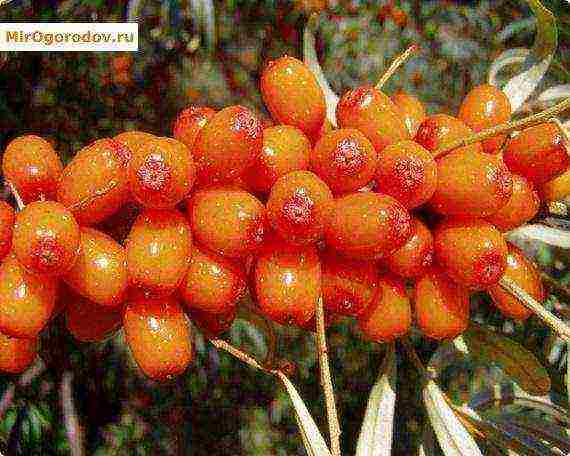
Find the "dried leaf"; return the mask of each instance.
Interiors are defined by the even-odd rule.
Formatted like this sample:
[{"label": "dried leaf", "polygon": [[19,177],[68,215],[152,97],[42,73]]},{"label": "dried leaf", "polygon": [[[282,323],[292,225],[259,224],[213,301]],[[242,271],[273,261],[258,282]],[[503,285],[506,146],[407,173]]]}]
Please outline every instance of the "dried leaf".
[{"label": "dried leaf", "polygon": [[570,97],[570,84],[563,84],[552,87],[545,90],[538,96],[537,101],[542,102],[547,102],[556,101],[561,99],[565,99]]},{"label": "dried leaf", "polygon": [[395,347],[392,342],[388,349],[383,362],[376,382],[373,387],[369,397],[364,419],[357,444],[356,456],[390,456],[393,437],[393,428],[396,393],[396,364]]},{"label": "dried leaf", "polygon": [[553,246],[559,247],[563,249],[570,249],[570,232],[554,228],[539,224],[533,224],[529,225],[525,225],[509,232],[506,235],[509,240],[520,238],[527,240],[531,240],[540,241]]}]

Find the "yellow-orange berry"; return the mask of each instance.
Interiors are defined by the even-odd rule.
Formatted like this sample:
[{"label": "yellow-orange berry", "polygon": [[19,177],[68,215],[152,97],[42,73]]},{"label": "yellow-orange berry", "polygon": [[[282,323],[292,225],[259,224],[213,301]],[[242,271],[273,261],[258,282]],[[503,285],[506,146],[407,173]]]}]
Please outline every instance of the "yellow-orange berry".
[{"label": "yellow-orange berry", "polygon": [[12,248],[12,243],[13,231],[15,220],[15,211],[9,204],[4,201],[0,201],[0,261],[6,257]]},{"label": "yellow-orange berry", "polygon": [[11,337],[4,334],[0,333],[0,372],[15,374],[21,373],[27,369],[36,358],[38,351],[38,342],[36,338],[24,339]]},{"label": "yellow-orange berry", "polygon": [[413,95],[399,91],[390,97],[396,108],[396,112],[402,116],[411,138],[415,136],[420,125],[425,119],[427,115],[426,114],[425,108],[419,99]]},{"label": "yellow-orange berry", "polygon": [[144,147],[147,142],[153,139],[156,139],[156,136],[146,132],[138,131],[134,130],[132,131],[127,131],[116,135],[113,139],[124,145],[129,150],[131,154],[143,147]]},{"label": "yellow-orange berry", "polygon": [[104,340],[120,328],[122,324],[122,310],[105,306],[100,306],[86,298],[77,295],[73,295],[65,309],[65,317],[66,327],[76,340],[83,342],[98,342]]},{"label": "yellow-orange berry", "polygon": [[[473,134],[473,130],[462,121],[454,117],[444,114],[437,114],[429,116],[421,123],[413,140],[418,143],[431,152],[444,148],[454,141],[462,139]],[[454,151],[484,152],[481,143],[475,143],[457,149]]]},{"label": "yellow-orange berry", "polygon": [[179,113],[173,125],[173,134],[174,138],[182,142],[191,150],[200,131],[216,113],[216,111],[209,107],[203,106],[190,106]]},{"label": "yellow-orange berry", "polygon": [[540,190],[541,197],[547,202],[562,201],[570,197],[570,169],[564,173],[557,177],[543,184]]}]

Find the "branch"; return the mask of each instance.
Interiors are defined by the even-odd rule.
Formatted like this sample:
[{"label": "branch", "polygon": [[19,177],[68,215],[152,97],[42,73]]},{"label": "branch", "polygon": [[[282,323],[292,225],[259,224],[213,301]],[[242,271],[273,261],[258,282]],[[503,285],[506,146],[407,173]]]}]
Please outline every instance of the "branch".
[{"label": "branch", "polygon": [[413,54],[419,51],[420,47],[415,44],[412,44],[402,53],[394,59],[388,68],[381,77],[376,85],[377,90],[381,90],[386,83],[395,73],[404,62]]},{"label": "branch", "polygon": [[73,373],[69,371],[65,371],[62,376],[59,390],[61,405],[63,411],[66,433],[70,447],[71,456],[84,456],[83,445],[83,439],[78,417],[74,403],[73,394]]}]

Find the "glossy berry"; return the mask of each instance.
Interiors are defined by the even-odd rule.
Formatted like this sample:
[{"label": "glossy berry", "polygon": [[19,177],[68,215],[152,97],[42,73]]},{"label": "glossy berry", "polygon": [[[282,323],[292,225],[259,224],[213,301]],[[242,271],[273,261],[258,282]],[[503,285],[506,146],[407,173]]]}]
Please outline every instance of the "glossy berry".
[{"label": "glossy berry", "polygon": [[502,231],[508,231],[522,225],[532,219],[538,212],[540,205],[540,199],[533,185],[523,177],[514,174],[512,175],[513,185],[513,192],[511,197],[507,203],[496,212],[485,219]]},{"label": "glossy berry", "polygon": [[289,56],[284,56],[269,63],[262,74],[260,84],[261,92],[264,102],[274,119],[280,123],[297,127],[308,136],[312,138],[316,136],[324,123],[326,111],[325,97],[315,77],[308,67],[301,61]]},{"label": "glossy berry", "polygon": [[23,339],[11,337],[4,334],[0,333],[0,372],[12,374],[19,374],[26,370],[36,358],[38,351],[38,342],[36,338]]},{"label": "glossy berry", "polygon": [[208,337],[216,337],[228,331],[234,323],[237,313],[237,308],[234,306],[224,310],[224,312],[210,313],[194,308],[188,310],[188,314],[193,323]]},{"label": "glossy berry", "polygon": [[409,133],[403,120],[390,98],[375,88],[367,86],[363,86],[345,93],[338,103],[336,110],[337,121],[342,128],[354,128],[362,132],[371,142],[379,154],[385,147],[393,143],[409,139]]},{"label": "glossy berry", "polygon": [[431,232],[425,224],[417,218],[412,218],[412,236],[408,239],[406,243],[393,253],[382,260],[382,263],[392,272],[406,278],[412,278],[419,277],[432,265],[434,253],[433,236]]},{"label": "glossy berry", "polygon": [[28,273],[19,263],[14,254],[10,254],[0,266],[0,332],[13,337],[26,338],[33,338],[42,330],[51,316],[54,309],[57,286],[57,280],[43,276]]},{"label": "glossy berry", "polygon": [[104,340],[120,328],[122,324],[122,310],[98,305],[86,298],[76,295],[75,294],[66,307],[65,312],[65,319],[66,327],[76,340],[83,342],[99,342]]},{"label": "glossy berry", "polygon": [[506,270],[507,250],[507,245],[501,233],[489,223],[479,219],[449,219],[440,223],[434,231],[434,244],[435,258],[445,272],[456,281],[466,287],[476,289],[484,289],[498,282]]},{"label": "glossy berry", "polygon": [[297,244],[307,244],[316,242],[323,237],[325,227],[333,202],[333,196],[327,185],[314,173],[307,171],[294,171],[278,179],[272,188],[267,204],[267,216],[271,225],[282,238]]},{"label": "glossy berry", "polygon": [[15,213],[13,208],[9,204],[4,201],[0,201],[0,261],[6,257],[12,248],[12,243],[13,231],[15,220]]},{"label": "glossy berry", "polygon": [[541,196],[546,202],[562,201],[570,196],[570,169],[564,173],[557,177],[547,182],[541,186],[540,191]]},{"label": "glossy berry", "polygon": [[190,106],[179,113],[173,125],[173,134],[174,138],[182,142],[191,150],[200,131],[216,113],[216,111],[209,107],[203,106]]},{"label": "glossy berry", "polygon": [[400,91],[391,96],[391,99],[394,104],[396,109],[396,113],[402,117],[410,135],[412,138],[415,136],[420,125],[425,119],[427,115],[424,107],[421,101],[413,95]]},{"label": "glossy berry", "polygon": [[259,200],[247,192],[239,189],[215,188],[196,192],[188,204],[188,212],[192,227],[192,231],[197,241],[209,249],[229,257],[244,257],[257,250],[262,244],[266,227],[265,208]]},{"label": "glossy berry", "polygon": [[268,193],[278,178],[292,171],[305,170],[309,168],[309,156],[311,152],[311,144],[308,138],[297,128],[285,125],[279,125],[263,130],[263,147],[252,165],[246,171],[243,177],[249,188],[257,192]]},{"label": "glossy berry", "polygon": [[13,184],[25,203],[37,200],[41,197],[53,198],[56,192],[58,181],[61,175],[63,167],[60,159],[50,143],[42,138],[32,135],[27,135],[16,138],[8,144],[2,159],[2,171],[5,179]]},{"label": "glossy berry", "polygon": [[329,223],[325,228],[326,241],[328,245],[344,255],[355,258],[364,259],[376,259],[390,254],[399,248],[408,240],[412,233],[411,220],[409,213],[402,205],[390,196],[370,192],[366,193],[355,193],[336,199],[331,214]]},{"label": "glossy berry", "polygon": [[[508,98],[504,92],[496,87],[488,84],[482,84],[472,89],[465,97],[460,107],[458,117],[475,132],[476,132],[508,122],[511,118],[512,110],[510,102]],[[486,153],[498,153],[507,136],[505,135],[500,135],[484,140],[482,143],[483,148]]]},{"label": "glossy berry", "polygon": [[193,159],[189,150],[182,142],[169,138],[157,138],[147,142],[144,146],[134,152],[127,168],[127,173],[130,191],[135,200],[146,208],[157,209],[170,209],[185,198],[189,193],[194,183],[196,171]]},{"label": "glossy berry", "polygon": [[80,229],[72,213],[61,204],[53,201],[37,201],[29,204],[20,212],[16,216],[13,238],[13,246],[16,256],[22,265],[30,272],[46,274],[62,274],[68,271],[76,261],[80,245]]},{"label": "glossy berry", "polygon": [[263,148],[263,133],[261,121],[253,112],[242,106],[230,106],[216,113],[200,131],[195,141],[192,152],[197,168],[197,178],[200,186],[205,186],[215,183],[226,183],[234,181],[244,173],[246,169],[252,165]]},{"label": "glossy berry", "polygon": [[438,267],[432,267],[416,282],[414,296],[416,323],[420,330],[427,336],[433,339],[451,339],[462,333],[468,327],[470,303],[467,290],[453,281]]},{"label": "glossy berry", "polygon": [[63,277],[64,281],[77,293],[99,305],[114,307],[122,303],[127,286],[127,265],[125,249],[108,235],[92,228],[82,228],[80,250],[77,260],[74,265]]},{"label": "glossy berry", "polygon": [[114,137],[113,139],[124,145],[129,151],[131,155],[136,151],[143,147],[150,141],[157,137],[147,132],[138,131],[134,130],[121,133]]},{"label": "glossy berry", "polygon": [[380,293],[377,294],[372,303],[362,316],[358,317],[358,324],[361,332],[366,339],[376,342],[389,342],[408,333],[411,325],[411,309],[410,300],[407,294],[404,282],[400,279],[392,275],[384,275],[379,278],[379,283]]},{"label": "glossy berry", "polygon": [[565,143],[561,133],[556,125],[552,123],[546,123],[531,127],[522,131],[514,138],[509,140],[503,153],[503,159],[508,168],[514,173],[523,176],[536,185],[541,185],[564,173],[570,164],[568,147]]},{"label": "glossy berry", "polygon": [[375,262],[350,259],[344,258],[333,252],[328,251],[321,254],[323,303],[326,313],[331,312],[343,315],[357,316],[363,313],[372,302],[376,295],[381,292],[378,283],[378,273]]},{"label": "glossy berry", "polygon": [[126,339],[129,347],[138,365],[147,376],[155,380],[168,380],[183,373],[193,358],[191,336],[188,321],[179,303],[171,296],[159,299],[135,299],[127,303],[123,315],[123,322]]},{"label": "glossy berry", "polygon": [[137,218],[132,227],[126,242],[127,267],[128,281],[131,286],[138,288],[151,295],[166,295],[174,292],[183,278],[189,266],[192,247],[192,238],[190,224],[182,214],[176,210],[145,210]]},{"label": "glossy berry", "polygon": [[311,156],[311,168],[329,187],[336,194],[346,193],[355,191],[368,184],[372,179],[378,161],[376,152],[370,141],[356,129],[345,128],[332,131],[323,135],[316,144]]},{"label": "glossy berry", "polygon": [[[434,152],[447,146],[451,143],[457,140],[463,139],[473,134],[473,130],[462,121],[454,117],[444,114],[435,114],[426,118],[421,124],[415,136],[414,141],[418,143],[431,152]],[[456,149],[455,152],[462,151],[483,152],[482,144],[478,143],[469,145]]]},{"label": "glossy berry", "polygon": [[386,147],[379,155],[375,178],[380,192],[392,196],[405,206],[411,209],[426,203],[433,195],[437,186],[438,179],[437,174],[437,165],[430,152],[418,144],[412,141],[402,141]]},{"label": "glossy berry", "polygon": [[[504,277],[511,280],[536,300],[542,303],[546,298],[546,293],[537,267],[529,260],[524,255],[522,251],[512,244],[508,244],[508,250],[507,267]],[[488,289],[488,291],[495,304],[505,316],[519,320],[524,320],[534,313],[521,303],[510,293],[506,291],[498,284]]]}]

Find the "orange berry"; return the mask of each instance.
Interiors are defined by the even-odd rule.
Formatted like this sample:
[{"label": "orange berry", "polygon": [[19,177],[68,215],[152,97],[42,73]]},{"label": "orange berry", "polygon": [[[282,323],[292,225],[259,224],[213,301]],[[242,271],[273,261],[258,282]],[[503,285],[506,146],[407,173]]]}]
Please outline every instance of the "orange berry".
[{"label": "orange berry", "polygon": [[17,260],[14,254],[10,254],[0,266],[0,331],[9,336],[21,338],[33,338],[42,330],[54,311],[56,291],[58,283],[53,278],[27,273]]},{"label": "orange berry", "polygon": [[294,127],[285,125],[266,128],[263,132],[263,147],[252,165],[244,173],[244,179],[252,190],[259,192],[268,193],[278,178],[290,172],[309,168],[309,156],[311,152],[311,145],[309,140],[302,131]]},{"label": "orange berry", "polygon": [[13,238],[14,251],[21,264],[30,272],[49,274],[62,274],[68,271],[76,261],[80,246],[80,229],[72,213],[60,203],[52,201],[39,201],[28,204],[21,212],[16,215]]},{"label": "orange berry", "polygon": [[491,223],[478,219],[448,219],[440,223],[434,231],[434,249],[436,259],[446,273],[459,283],[466,287],[476,289],[484,289],[498,282],[506,270],[507,246],[502,234]]},{"label": "orange berry", "polygon": [[37,200],[41,197],[51,198],[55,196],[58,181],[61,175],[63,167],[60,159],[50,143],[42,138],[33,135],[19,136],[8,144],[2,159],[2,171],[5,179],[13,184],[25,203]]},{"label": "orange berry", "polygon": [[324,94],[311,70],[301,61],[289,56],[284,56],[269,63],[262,74],[260,84],[263,100],[274,119],[280,123],[294,126],[298,128],[311,138],[315,137],[319,132],[325,120],[326,112],[326,106]]},{"label": "orange berry", "polygon": [[127,131],[119,134],[112,139],[122,144],[132,153],[145,146],[147,142],[153,139],[156,139],[156,136],[146,132],[138,131],[135,130],[131,131]]},{"label": "orange berry", "polygon": [[311,168],[330,188],[336,194],[352,192],[361,188],[371,181],[375,171],[378,160],[377,154],[371,142],[358,130],[348,128],[335,130],[323,135],[316,145],[311,155]]},{"label": "orange berry", "polygon": [[368,193],[359,192],[342,197],[335,200],[328,225],[325,228],[326,241],[328,245],[346,256],[362,259],[376,259],[390,254],[402,246],[412,234],[411,219],[407,210],[398,202],[390,196],[367,192]]},{"label": "orange berry", "polygon": [[[508,248],[507,267],[504,277],[513,281],[535,299],[539,302],[543,302],[546,298],[546,293],[537,267],[530,261],[525,256],[522,251],[512,244],[508,243]],[[519,320],[526,320],[533,312],[520,303],[512,294],[502,289],[501,285],[495,285],[487,289],[495,304],[505,316]]]},{"label": "orange berry", "polygon": [[440,269],[434,266],[416,282],[414,298],[416,322],[420,330],[427,336],[437,340],[454,338],[466,330],[469,322],[469,312],[470,308],[469,295],[466,289],[453,281]]},{"label": "orange berry", "polygon": [[11,337],[4,334],[0,333],[0,372],[15,374],[21,373],[27,369],[37,357],[38,351],[38,342],[36,338],[24,339]]},{"label": "orange berry", "polygon": [[543,184],[540,190],[541,197],[548,202],[561,201],[570,197],[570,169],[564,173],[557,177]]},{"label": "orange berry", "polygon": [[427,115],[425,109],[425,108],[419,99],[413,95],[400,91],[391,96],[391,99],[395,106],[397,113],[402,116],[402,117],[410,135],[413,138],[416,134],[420,125],[425,119]]},{"label": "orange berry", "polygon": [[13,231],[15,220],[15,211],[9,204],[4,201],[0,201],[0,261],[6,257],[12,248],[12,243]]},{"label": "orange berry", "polygon": [[66,327],[76,340],[83,342],[99,342],[104,340],[120,328],[122,324],[122,311],[120,310],[98,305],[86,298],[74,294],[65,310],[65,317]]},{"label": "orange berry", "polygon": [[404,282],[400,279],[392,275],[384,275],[379,278],[379,287],[380,291],[363,315],[358,318],[358,323],[360,330],[363,334],[364,338],[376,342],[388,342],[405,335],[409,331],[411,324],[411,309],[410,300],[407,294]]},{"label": "orange berry", "polygon": [[436,163],[429,151],[413,141],[403,141],[388,146],[379,154],[376,172],[376,179],[379,191],[395,198],[406,207],[411,209],[419,206],[427,202],[435,192],[438,180]]},{"label": "orange berry", "polygon": [[190,106],[179,113],[173,125],[173,134],[174,138],[183,143],[191,150],[200,131],[216,113],[216,111],[209,107],[203,106]]},{"label": "orange berry", "polygon": [[108,235],[95,229],[87,228],[82,228],[80,250],[78,258],[75,264],[63,278],[66,283],[77,293],[102,306],[118,306],[123,300],[127,286],[127,266],[125,249]]},{"label": "orange berry", "polygon": [[159,299],[137,299],[127,302],[123,316],[123,322],[126,339],[130,349],[138,365],[145,374],[152,379],[159,380],[169,380],[185,371],[193,358],[191,336],[188,321],[180,305],[172,296]]},{"label": "orange berry", "polygon": [[197,241],[209,249],[229,257],[245,257],[259,248],[262,244],[266,227],[265,207],[259,200],[249,193],[243,190],[224,188],[212,188],[196,192],[188,203],[187,207],[193,233]]},{"label": "orange berry", "polygon": [[[454,117],[444,114],[437,114],[429,116],[421,123],[415,136],[414,141],[418,143],[431,152],[434,152],[447,146],[454,141],[467,137],[473,134],[473,130],[462,121]],[[455,152],[463,151],[478,152],[484,152],[481,143],[475,143],[470,145],[455,149]]]},{"label": "orange berry", "polygon": [[190,224],[181,213],[176,210],[157,210],[147,209],[138,216],[133,225],[126,242],[127,267],[128,279],[129,284],[140,289],[152,295],[166,295],[174,292],[184,277],[189,265],[192,247],[192,238]]},{"label": "orange berry", "polygon": [[231,327],[236,318],[237,310],[236,306],[234,306],[224,310],[223,312],[210,313],[194,308],[188,309],[189,316],[193,323],[207,336],[216,337],[228,331]]}]

